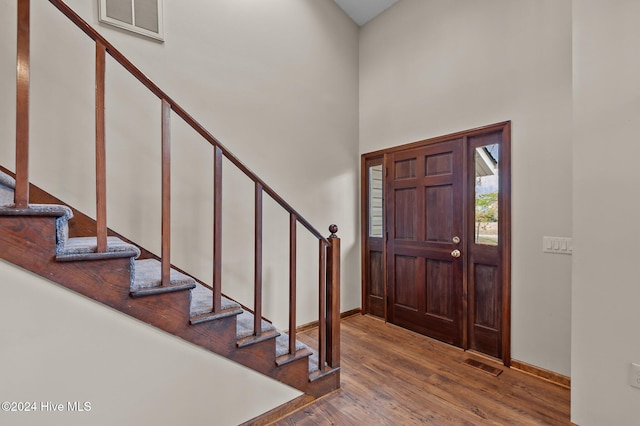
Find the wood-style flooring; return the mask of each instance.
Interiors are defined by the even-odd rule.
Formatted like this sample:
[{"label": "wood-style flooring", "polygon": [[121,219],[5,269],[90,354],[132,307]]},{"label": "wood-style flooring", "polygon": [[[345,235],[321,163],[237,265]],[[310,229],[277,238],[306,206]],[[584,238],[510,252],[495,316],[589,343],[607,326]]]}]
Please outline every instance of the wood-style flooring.
[{"label": "wood-style flooring", "polygon": [[[277,421],[276,425],[525,425],[570,425],[570,390],[541,379],[470,354],[459,349],[368,316],[357,315],[341,320],[341,389]],[[473,358],[504,370],[498,377],[463,363],[467,358]],[[300,340],[315,345],[316,329],[298,334]]]}]

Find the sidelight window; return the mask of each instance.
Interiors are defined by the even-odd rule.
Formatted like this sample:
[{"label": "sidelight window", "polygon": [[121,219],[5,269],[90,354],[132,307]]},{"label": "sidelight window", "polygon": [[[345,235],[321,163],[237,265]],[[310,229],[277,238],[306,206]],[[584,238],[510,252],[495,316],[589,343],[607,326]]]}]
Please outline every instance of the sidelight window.
[{"label": "sidelight window", "polygon": [[369,181],[369,198],[368,202],[369,206],[369,236],[381,238],[383,234],[383,174],[382,165],[370,166],[368,171]]},{"label": "sidelight window", "polygon": [[498,245],[498,231],[499,209],[498,197],[499,189],[499,144],[493,144],[476,148],[474,152],[475,160],[475,225],[474,231],[476,244],[492,245],[494,246]]}]

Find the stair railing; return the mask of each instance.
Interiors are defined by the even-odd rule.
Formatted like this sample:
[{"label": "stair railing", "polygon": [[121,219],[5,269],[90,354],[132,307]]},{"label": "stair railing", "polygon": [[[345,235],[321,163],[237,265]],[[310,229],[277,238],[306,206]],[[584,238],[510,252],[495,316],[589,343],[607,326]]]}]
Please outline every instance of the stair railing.
[{"label": "stair railing", "polygon": [[[255,183],[254,293],[254,335],[259,336],[262,331],[262,265],[263,193],[267,194],[290,215],[289,304],[289,355],[294,356],[296,352],[296,273],[297,257],[296,250],[297,224],[303,225],[319,242],[319,370],[339,367],[340,273],[340,239],[336,236],[337,226],[330,225],[331,234],[327,239],[298,213],[278,194],[248,168],[187,112],[146,76],[119,51],[61,0],[49,0],[55,7],[96,43],[95,65],[96,163],[96,220],[97,252],[108,252],[107,235],[105,104],[105,91],[106,53],[110,56],[157,97],[161,100],[162,202],[161,285],[170,285],[170,257],[171,247],[170,234],[171,132],[170,119],[172,111],[214,147],[213,163],[214,185],[213,248],[213,313],[221,312],[222,218],[222,165],[223,157],[227,159]],[[16,153],[16,168],[15,209],[26,209],[29,205],[29,96],[30,72],[30,0],[17,0],[17,10]]]}]

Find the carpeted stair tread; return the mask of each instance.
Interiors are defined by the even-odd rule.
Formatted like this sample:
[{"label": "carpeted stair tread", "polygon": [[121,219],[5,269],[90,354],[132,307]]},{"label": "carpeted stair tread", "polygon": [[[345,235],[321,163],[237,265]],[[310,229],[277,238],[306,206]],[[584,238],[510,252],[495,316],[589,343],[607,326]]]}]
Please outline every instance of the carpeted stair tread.
[{"label": "carpeted stair tread", "polygon": [[284,364],[288,361],[308,356],[309,364],[309,373],[319,370],[318,363],[319,358],[317,352],[308,346],[296,339],[296,354],[292,357],[288,355],[289,347],[289,335],[283,332],[282,331],[280,336],[276,338],[276,356],[278,365]]},{"label": "carpeted stair tread", "polygon": [[15,189],[15,179],[9,175],[5,173],[0,170],[0,185],[11,189]]},{"label": "carpeted stair tread", "polygon": [[[161,262],[154,259],[135,260],[132,273],[133,277],[131,287],[131,292],[134,293],[146,289],[157,288],[161,286]],[[181,273],[171,268],[170,273],[170,286],[186,286],[195,287],[196,281],[191,277]]]},{"label": "carpeted stair tread", "polygon": [[312,355],[309,356],[309,373],[311,373],[319,370],[319,357],[317,352],[313,350],[312,351]]},{"label": "carpeted stair tread", "polygon": [[29,204],[28,208],[21,209],[15,208],[12,200],[12,203],[8,205],[0,205],[0,215],[29,216],[45,216],[64,217],[70,220],[73,216],[71,209],[63,205],[49,204]]},{"label": "carpeted stair tread", "polygon": [[[242,339],[253,335],[254,325],[254,316],[251,312],[243,311],[237,318],[236,334],[238,339]],[[276,328],[270,323],[262,319],[261,324],[263,333],[269,332],[276,331]]]},{"label": "carpeted stair tread", "polygon": [[[196,282],[196,286],[191,291],[191,296],[190,315],[193,317],[209,313],[213,311],[213,295],[211,289]],[[223,296],[221,297],[221,308],[223,311],[240,308],[239,304]]]},{"label": "carpeted stair tread", "polygon": [[96,253],[97,247],[97,237],[75,237],[67,240],[64,246],[57,254],[56,260],[70,260],[93,259],[120,257],[132,257],[137,258],[140,254],[139,248],[131,244],[127,243],[116,237],[107,237],[107,253]]},{"label": "carpeted stair tread", "polygon": [[[289,335],[281,331],[281,335],[276,339],[276,357],[281,356],[287,354],[289,349]],[[296,341],[296,352],[303,349],[307,349],[312,352],[314,352],[308,346],[297,340]]]},{"label": "carpeted stair tread", "polygon": [[0,184],[0,205],[12,205],[14,202],[14,190],[4,185]]}]

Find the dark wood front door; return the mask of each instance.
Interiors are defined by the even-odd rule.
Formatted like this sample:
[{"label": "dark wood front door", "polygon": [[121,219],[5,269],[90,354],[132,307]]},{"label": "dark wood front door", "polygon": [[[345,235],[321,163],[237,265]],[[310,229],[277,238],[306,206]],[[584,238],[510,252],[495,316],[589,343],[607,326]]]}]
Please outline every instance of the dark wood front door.
[{"label": "dark wood front door", "polygon": [[510,363],[510,122],[493,125],[363,155],[362,161],[363,263],[363,312],[385,318],[390,322],[454,345],[502,359],[506,366]]},{"label": "dark wood front door", "polygon": [[463,267],[459,244],[463,229],[462,192],[462,138],[390,154],[388,161],[388,174],[386,182],[387,258],[389,310],[387,319],[391,322],[458,346],[462,345],[462,279]]}]

